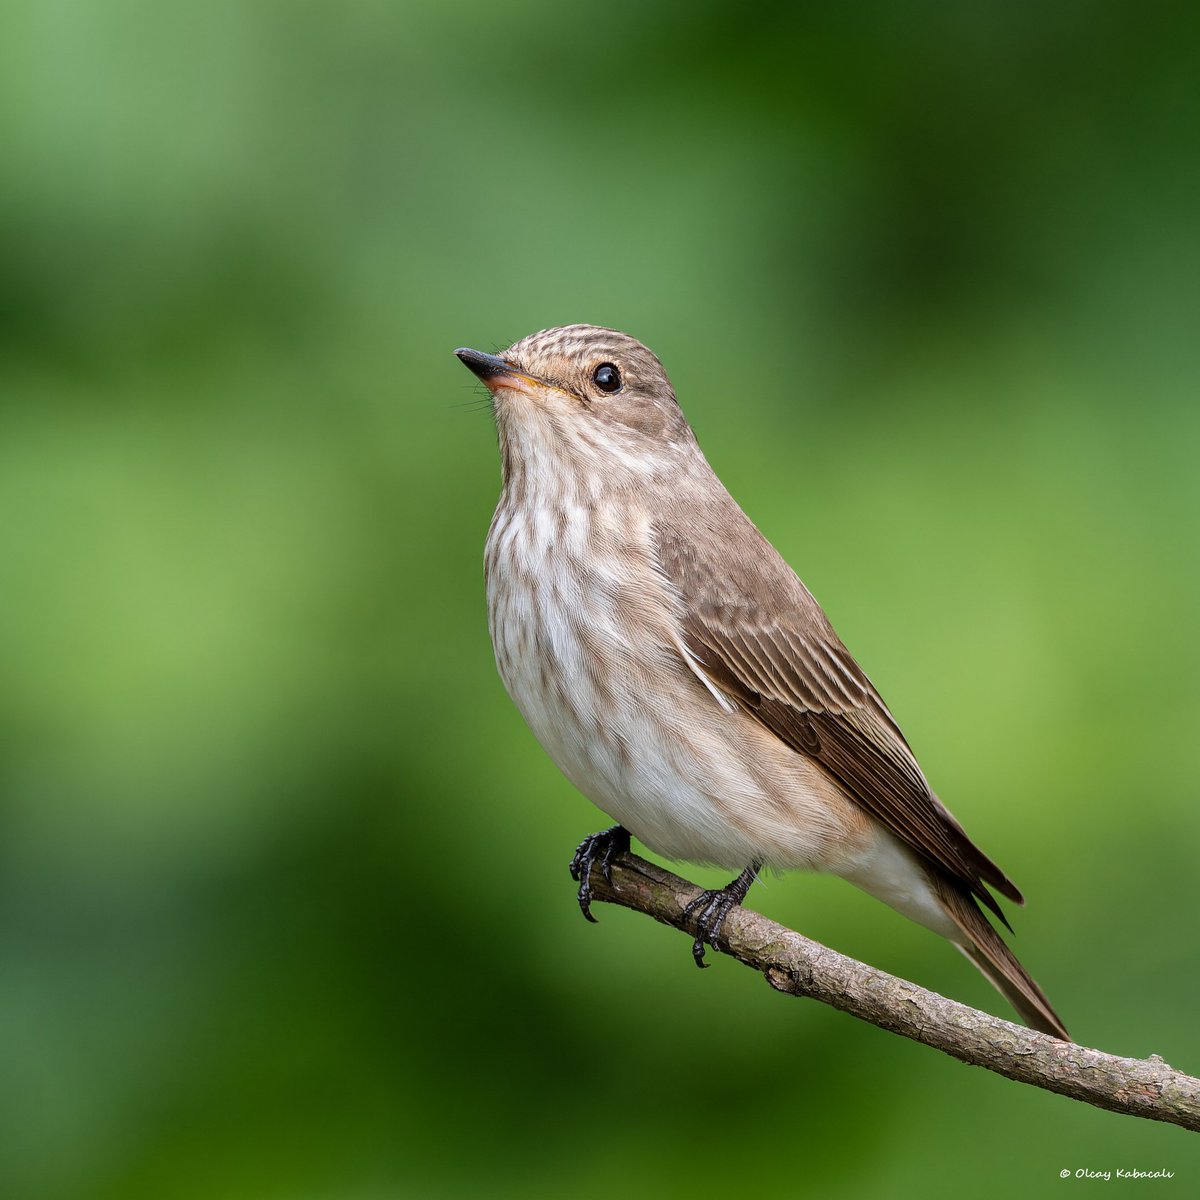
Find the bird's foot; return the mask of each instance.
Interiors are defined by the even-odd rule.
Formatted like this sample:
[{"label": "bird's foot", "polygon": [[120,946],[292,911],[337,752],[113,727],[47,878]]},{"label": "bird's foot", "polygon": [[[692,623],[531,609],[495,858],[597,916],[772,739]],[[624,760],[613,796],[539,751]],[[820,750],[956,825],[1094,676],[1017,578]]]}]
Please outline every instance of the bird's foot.
[{"label": "bird's foot", "polygon": [[691,951],[697,967],[706,968],[704,944],[707,940],[715,952],[722,950],[719,944],[724,923],[731,910],[743,902],[762,865],[755,862],[724,888],[704,891],[684,909],[683,918],[695,917],[696,937]]},{"label": "bird's foot", "polygon": [[579,883],[578,902],[583,915],[588,921],[597,922],[590,912],[591,894],[591,873],[593,865],[598,861],[605,881],[611,885],[612,881],[611,873],[613,861],[630,850],[630,834],[622,825],[615,825],[607,830],[588,836],[578,847],[569,867],[572,878]]}]

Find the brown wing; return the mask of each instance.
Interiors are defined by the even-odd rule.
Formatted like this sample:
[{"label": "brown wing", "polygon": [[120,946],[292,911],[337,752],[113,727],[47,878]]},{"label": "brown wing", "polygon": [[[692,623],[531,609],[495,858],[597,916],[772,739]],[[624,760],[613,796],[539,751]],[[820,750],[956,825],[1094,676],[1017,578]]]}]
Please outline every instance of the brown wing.
[{"label": "brown wing", "polygon": [[[698,526],[698,535],[661,525],[656,528],[659,567],[683,600],[683,642],[713,683],[785,743],[819,763],[855,801],[905,843],[944,872],[956,878],[1003,921],[1003,915],[986,884],[1017,903],[1024,903],[1018,888],[972,842],[930,788],[906,742],[876,690],[838,638],[814,597],[741,511],[722,538],[712,526]],[[733,521],[726,512],[721,524]]]}]

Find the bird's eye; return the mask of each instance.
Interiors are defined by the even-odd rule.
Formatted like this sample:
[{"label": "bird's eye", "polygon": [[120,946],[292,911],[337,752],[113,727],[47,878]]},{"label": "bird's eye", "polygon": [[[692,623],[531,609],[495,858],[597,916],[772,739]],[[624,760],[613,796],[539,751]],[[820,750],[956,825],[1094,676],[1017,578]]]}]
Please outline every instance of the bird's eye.
[{"label": "bird's eye", "polygon": [[621,378],[617,367],[610,363],[603,363],[594,370],[592,377],[593,381],[598,389],[607,393],[613,393],[621,388]]}]

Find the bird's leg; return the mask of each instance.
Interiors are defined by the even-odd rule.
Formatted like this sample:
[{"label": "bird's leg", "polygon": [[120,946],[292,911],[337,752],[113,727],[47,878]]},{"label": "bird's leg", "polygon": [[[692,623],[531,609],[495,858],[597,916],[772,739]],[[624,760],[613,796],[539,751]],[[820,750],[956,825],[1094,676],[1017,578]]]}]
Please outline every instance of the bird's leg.
[{"label": "bird's leg", "polygon": [[598,859],[605,882],[612,884],[611,872],[613,861],[620,855],[628,853],[630,849],[630,832],[618,824],[606,830],[589,836],[578,847],[569,867],[572,878],[579,883],[578,902],[584,917],[591,922],[597,922],[590,912],[591,892],[590,880],[592,867]]},{"label": "bird's leg", "polygon": [[696,936],[692,950],[696,965],[701,968],[706,967],[704,941],[708,941],[716,952],[720,951],[719,941],[724,923],[730,911],[742,903],[762,866],[762,862],[754,862],[724,888],[716,890],[707,890],[686,906],[683,914],[685,918],[696,915]]}]

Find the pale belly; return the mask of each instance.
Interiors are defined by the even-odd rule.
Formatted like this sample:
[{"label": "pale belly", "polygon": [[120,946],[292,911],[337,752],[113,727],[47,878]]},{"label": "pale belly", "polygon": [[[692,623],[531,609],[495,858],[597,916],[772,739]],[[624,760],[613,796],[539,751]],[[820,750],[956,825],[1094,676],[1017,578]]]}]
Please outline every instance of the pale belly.
[{"label": "pale belly", "polygon": [[621,561],[590,555],[586,568],[564,569],[561,544],[534,575],[530,547],[501,526],[489,540],[489,620],[498,668],[508,692],[543,748],[579,791],[651,849],[667,857],[740,870],[755,860],[786,869],[834,870],[869,847],[875,833],[859,809],[809,760],[793,752],[741,711],[727,711],[687,667],[671,639],[669,597],[621,585]]}]

